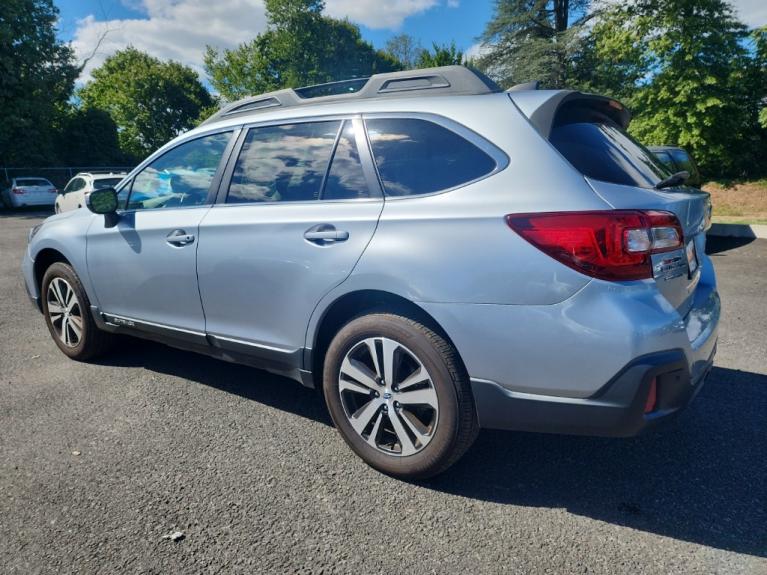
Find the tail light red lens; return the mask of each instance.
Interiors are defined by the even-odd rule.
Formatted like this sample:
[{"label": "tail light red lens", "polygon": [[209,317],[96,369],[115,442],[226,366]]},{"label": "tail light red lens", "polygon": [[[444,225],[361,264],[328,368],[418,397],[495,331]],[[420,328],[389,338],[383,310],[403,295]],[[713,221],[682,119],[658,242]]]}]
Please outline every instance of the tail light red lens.
[{"label": "tail light red lens", "polygon": [[58,193],[58,190],[55,188],[51,188],[47,191],[49,191],[49,193],[54,193],[54,194]]},{"label": "tail light red lens", "polygon": [[21,195],[25,194],[25,190],[22,188],[13,188],[12,191],[13,194],[17,195]]},{"label": "tail light red lens", "polygon": [[648,279],[653,277],[651,255],[681,248],[683,244],[683,235],[680,223],[673,213],[660,211],[613,210],[605,211],[536,213],[532,214],[514,214],[506,216],[507,223],[513,230],[530,243],[558,261],[591,277],[612,281]]},{"label": "tail light red lens", "polygon": [[655,377],[651,381],[650,386],[646,400],[644,410],[644,414],[650,413],[655,410],[657,403],[657,381]]}]

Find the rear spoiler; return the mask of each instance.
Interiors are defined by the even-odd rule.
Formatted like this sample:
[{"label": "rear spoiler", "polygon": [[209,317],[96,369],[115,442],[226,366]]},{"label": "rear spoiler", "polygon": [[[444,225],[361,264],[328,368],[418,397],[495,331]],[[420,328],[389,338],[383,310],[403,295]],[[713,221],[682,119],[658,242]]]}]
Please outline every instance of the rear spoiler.
[{"label": "rear spoiler", "polygon": [[[598,95],[565,90],[560,91],[542,91],[509,93],[510,97],[522,113],[526,115],[531,123],[544,138],[548,138],[559,113],[575,109],[588,109],[608,118],[626,130],[631,120],[631,113],[623,104],[614,99]],[[532,95],[537,95],[534,101]]]}]

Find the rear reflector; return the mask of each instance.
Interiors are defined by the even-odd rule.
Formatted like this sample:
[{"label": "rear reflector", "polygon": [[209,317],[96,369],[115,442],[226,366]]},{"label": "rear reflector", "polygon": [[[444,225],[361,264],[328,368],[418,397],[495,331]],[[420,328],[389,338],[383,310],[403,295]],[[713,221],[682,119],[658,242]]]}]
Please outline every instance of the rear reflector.
[{"label": "rear reflector", "polygon": [[644,409],[645,414],[652,412],[656,408],[657,400],[657,382],[656,378],[652,378],[646,401]]},{"label": "rear reflector", "polygon": [[576,270],[592,277],[612,281],[649,279],[653,277],[651,255],[681,248],[684,244],[681,226],[676,216],[671,212],[628,210],[534,213],[530,214],[513,214],[506,216],[507,223],[513,230],[530,243],[558,261]]}]

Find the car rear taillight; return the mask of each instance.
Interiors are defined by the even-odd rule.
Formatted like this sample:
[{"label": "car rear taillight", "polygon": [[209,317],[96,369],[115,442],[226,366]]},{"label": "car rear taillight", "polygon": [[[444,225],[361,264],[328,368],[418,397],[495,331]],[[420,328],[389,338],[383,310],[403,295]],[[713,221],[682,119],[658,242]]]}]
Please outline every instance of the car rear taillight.
[{"label": "car rear taillight", "polygon": [[550,256],[564,264],[591,277],[613,281],[648,279],[653,277],[651,255],[678,249],[684,245],[682,228],[674,213],[660,211],[612,210],[605,211],[536,213],[528,214],[513,214],[506,216],[507,223],[513,230],[530,243]]},{"label": "car rear taillight", "polygon": [[650,413],[655,410],[657,403],[657,379],[654,377],[651,381],[646,400],[644,408],[644,414]]},{"label": "car rear taillight", "polygon": [[16,195],[21,195],[25,194],[25,190],[22,188],[21,188],[16,187],[12,188],[12,193]]},{"label": "car rear taillight", "polygon": [[47,191],[50,193],[54,193],[54,194],[58,193],[58,190],[55,188],[51,188]]}]

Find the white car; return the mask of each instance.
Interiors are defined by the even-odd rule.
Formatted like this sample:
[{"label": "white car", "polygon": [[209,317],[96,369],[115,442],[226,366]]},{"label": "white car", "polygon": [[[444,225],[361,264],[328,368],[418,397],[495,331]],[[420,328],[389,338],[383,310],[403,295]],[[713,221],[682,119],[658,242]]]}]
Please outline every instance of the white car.
[{"label": "white car", "polygon": [[111,172],[105,173],[81,172],[72,178],[56,198],[55,203],[55,212],[59,213],[84,207],[86,204],[86,197],[94,190],[109,187],[114,187],[119,184],[126,175],[126,172],[118,173]]},{"label": "white car", "polygon": [[27,206],[49,206],[53,204],[56,198],[57,189],[50,181],[44,178],[34,177],[19,177],[12,179],[8,188],[2,191],[2,199],[4,204],[10,208],[15,208]]}]

